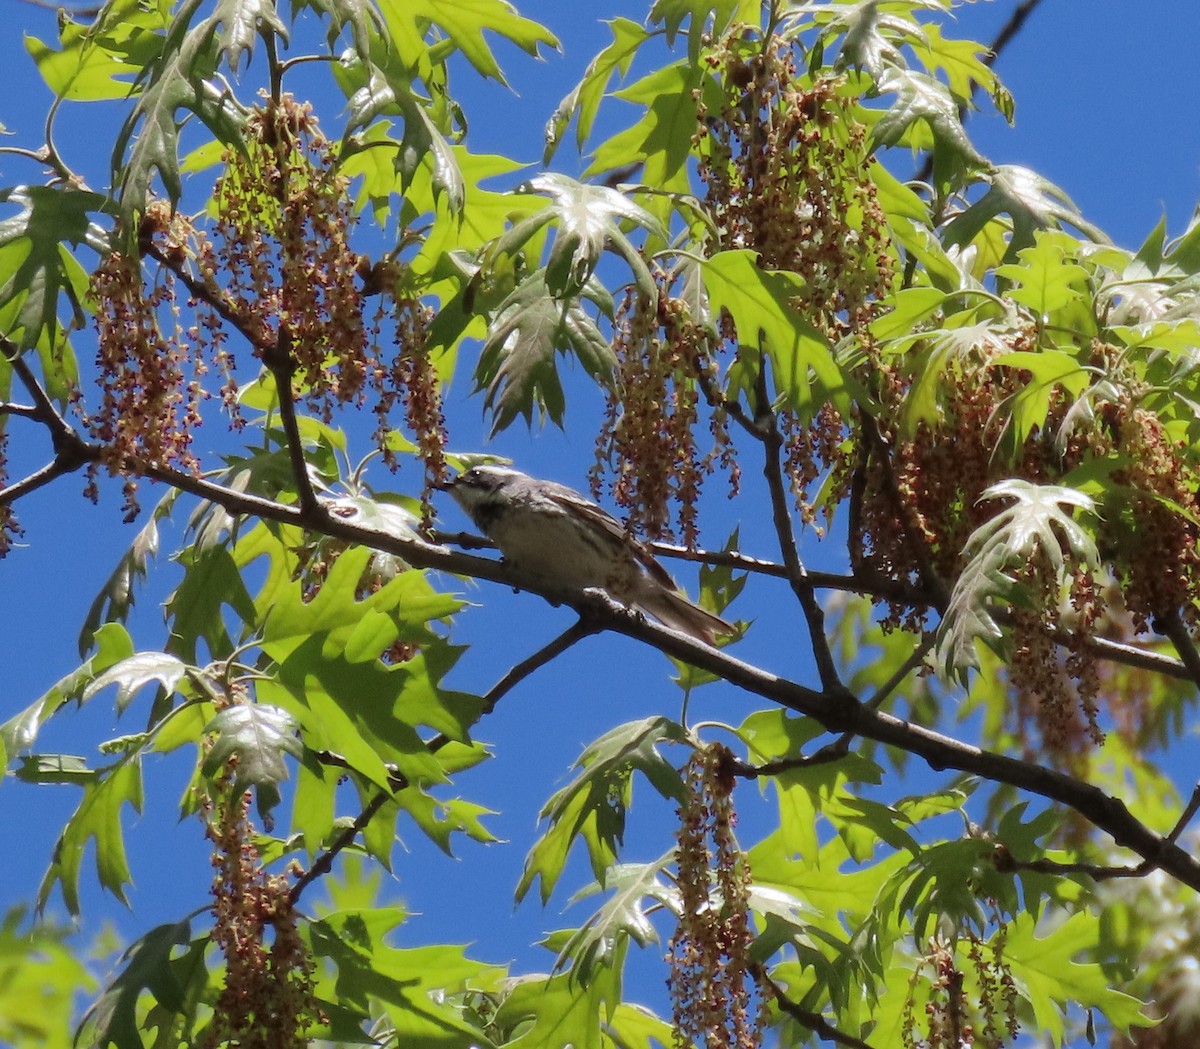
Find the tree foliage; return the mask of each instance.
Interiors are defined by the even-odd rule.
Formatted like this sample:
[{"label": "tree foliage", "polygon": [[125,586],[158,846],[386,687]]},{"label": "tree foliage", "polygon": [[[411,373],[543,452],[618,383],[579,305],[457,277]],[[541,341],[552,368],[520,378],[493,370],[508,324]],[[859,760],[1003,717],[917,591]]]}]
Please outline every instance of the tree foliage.
[{"label": "tree foliage", "polygon": [[[1117,1047],[1186,1044],[1198,1020],[1188,991],[1200,869],[1185,837],[1198,801],[1181,799],[1165,764],[1186,735],[1200,677],[1199,226],[1171,242],[1160,225],[1137,251],[1115,246],[1041,175],[984,158],[963,123],[979,96],[1011,119],[1013,104],[979,44],[946,36],[944,2],[655,1],[642,25],[623,18],[546,123],[546,166],[571,138],[588,156],[582,178],[473,152],[459,79],[504,80],[497,43],[537,57],[556,37],[502,0],[106,3],[86,20],[61,16],[57,41],[28,40],[28,53],[55,96],[43,141],[3,147],[35,180],[0,190],[0,552],[15,558],[22,500],[53,484],[62,498],[119,496],[134,537],[81,625],[79,666],[45,669],[50,688],[0,725],[6,770],[29,789],[68,784],[76,794],[37,897],[79,916],[84,878],[123,900],[134,878],[125,838],[166,757],[190,771],[179,813],[212,848],[212,898],[132,942],[102,982],[69,954],[62,931],[11,912],[0,929],[0,1037],[13,1044],[117,1045],[292,1046],[314,1041],[453,1047],[815,1045],[943,1048],[1102,1038]],[[487,719],[519,685],[578,644],[649,648],[671,657],[677,676],[639,682],[655,713],[611,728],[583,750],[569,783],[551,794],[554,770],[527,771],[548,798],[515,895],[549,901],[578,869],[592,878],[572,899],[591,914],[546,938],[548,973],[524,972],[457,944],[394,945],[409,916],[380,888],[400,835],[417,833],[486,871],[500,797],[469,800]],[[521,419],[595,436],[590,484],[660,556],[700,564],[701,600],[738,627],[719,649],[672,631],[598,592],[554,593],[458,531],[436,489]],[[512,586],[566,604],[577,620],[540,649],[518,630],[503,645],[471,643],[464,579],[483,603],[513,603]],[[99,703],[137,726],[80,757],[46,747],[49,725]],[[111,113],[111,166],[72,153],[54,131],[80,102]],[[488,424],[476,447],[451,449],[451,379],[469,384]],[[656,954],[670,1003],[625,979],[632,950]],[[142,589],[161,597],[165,620],[151,638],[132,610]],[[658,842],[656,861],[639,862],[625,845],[632,824]],[[803,533],[827,537],[819,571],[800,560]],[[478,694],[455,684],[466,665],[498,682]],[[19,473],[44,437],[50,457]]]}]

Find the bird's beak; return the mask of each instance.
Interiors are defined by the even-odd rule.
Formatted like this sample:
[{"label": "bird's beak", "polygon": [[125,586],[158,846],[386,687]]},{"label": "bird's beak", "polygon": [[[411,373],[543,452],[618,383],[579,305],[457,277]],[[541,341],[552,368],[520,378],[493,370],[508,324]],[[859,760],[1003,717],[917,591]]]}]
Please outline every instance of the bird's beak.
[{"label": "bird's beak", "polygon": [[458,477],[443,481],[435,481],[432,486],[435,490],[442,491],[449,491],[457,484]]}]

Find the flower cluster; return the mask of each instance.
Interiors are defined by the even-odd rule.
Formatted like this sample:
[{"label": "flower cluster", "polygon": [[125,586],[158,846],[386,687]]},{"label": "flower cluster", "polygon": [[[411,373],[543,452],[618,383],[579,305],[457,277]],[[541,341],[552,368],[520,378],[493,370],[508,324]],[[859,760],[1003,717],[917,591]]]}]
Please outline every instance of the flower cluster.
[{"label": "flower cluster", "polygon": [[212,940],[225,956],[226,969],[223,989],[214,1005],[214,1016],[204,1043],[205,1049],[234,1044],[242,1049],[298,1049],[309,1044],[306,1033],[310,1026],[323,1021],[313,991],[314,962],[298,930],[297,916],[289,896],[289,879],[284,875],[267,875],[253,841],[253,829],[247,817],[249,793],[231,799],[214,812],[207,832],[214,846],[213,914],[215,919]]},{"label": "flower cluster", "polygon": [[607,397],[605,420],[597,441],[597,460],[591,472],[592,492],[599,496],[605,469],[614,469],[613,494],[616,503],[629,513],[630,526],[655,539],[674,538],[670,507],[677,504],[676,525],[681,542],[693,548],[698,538],[697,505],[704,478],[720,464],[729,474],[731,491],[736,493],[739,475],[723,409],[718,405],[708,413],[714,447],[706,453],[699,452],[695,435],[702,397],[715,400],[715,364],[711,356],[711,339],[692,318],[684,300],[670,296],[669,278],[661,272],[656,274],[659,294],[651,301],[631,291],[618,310],[614,343],[618,367]]},{"label": "flower cluster", "polygon": [[269,101],[249,119],[245,151],[230,150],[215,189],[217,260],[226,295],[258,354],[274,369],[293,376],[310,407],[329,421],[335,405],[360,402],[368,379],[366,344],[361,297],[356,281],[359,259],[349,245],[352,217],[346,179],[337,172],[335,150],[321,133],[311,107],[286,95]]},{"label": "flower cluster", "polygon": [[[445,455],[448,438],[443,408],[441,380],[435,362],[425,346],[429,327],[434,315],[432,309],[415,297],[403,295],[396,290],[403,285],[403,273],[384,274],[380,303],[372,330],[370,370],[369,375],[375,394],[374,410],[378,420],[374,437],[386,463],[393,471],[398,465],[390,419],[394,406],[400,402],[408,429],[416,438],[416,453],[424,464],[424,485],[421,496],[425,526],[432,522],[431,496],[434,484],[447,479],[448,471]],[[389,312],[393,327],[392,352],[386,356],[380,344],[383,319]]]},{"label": "flower cluster", "polygon": [[[965,950],[968,969],[961,967],[955,943],[941,936],[932,940],[910,979],[903,1019],[902,1042],[904,1049],[998,1049],[1016,1038],[1019,1031],[1017,1016],[1017,988],[1004,954],[1007,932],[1002,922],[996,933],[987,942],[975,934],[965,934]],[[921,1000],[924,1004],[925,1023],[923,1032],[919,1033],[916,1006]]]},{"label": "flower cluster", "polygon": [[[174,273],[165,270],[151,289],[144,285],[140,256],[123,251],[110,252],[91,277],[90,292],[96,305],[95,320],[98,337],[96,364],[101,396],[99,408],[90,414],[83,411],[81,399],[75,400],[93,437],[102,444],[105,463],[113,474],[143,464],[171,466],[193,473],[200,468],[192,449],[193,431],[200,423],[200,404],[208,395],[202,383],[209,366],[201,349],[191,345],[182,324],[177,282]],[[192,232],[185,220],[171,215],[166,205],[158,202],[149,208],[142,224],[144,240],[161,231],[180,251]],[[137,513],[136,488],[131,481],[126,484],[126,512],[129,519]]]},{"label": "flower cluster", "polygon": [[798,76],[791,51],[776,40],[768,47],[752,44],[736,26],[707,58],[716,78],[717,101],[706,91],[697,91],[700,127],[695,140],[702,157],[698,173],[706,186],[706,203],[715,222],[719,248],[753,248],[763,268],[788,270],[805,278],[795,304],[810,322],[836,340],[849,332],[860,333],[874,314],[873,301],[890,287],[893,269],[884,214],[876,199],[866,127],[853,115],[854,101],[841,92],[841,81]]},{"label": "flower cluster", "polygon": [[737,818],[732,803],[732,752],[718,743],[694,753],[685,771],[689,798],[680,811],[677,858],[680,911],[678,926],[670,945],[668,982],[673,1002],[673,1025],[677,1049],[703,1045],[709,1049],[754,1049],[761,1044],[761,1033],[752,1003],[754,982],[750,970],[749,867],[732,831]]},{"label": "flower cluster", "polygon": [[[796,73],[792,52],[778,42],[769,47],[757,46],[736,27],[710,53],[714,79],[696,94],[699,128],[694,140],[700,156],[699,175],[706,188],[705,202],[714,222],[716,249],[752,248],[762,268],[791,271],[804,279],[791,304],[833,343],[851,336],[870,349],[869,322],[876,316],[876,302],[892,285],[894,267],[885,215],[877,200],[866,126],[854,114],[855,103],[837,79],[817,79]],[[823,406],[812,419],[785,412],[780,421],[785,435],[786,465],[797,510],[806,524],[818,517],[809,492],[814,482],[832,468],[835,482],[824,505],[829,509],[845,491],[852,457],[844,420],[832,406]],[[736,333],[728,317],[722,319],[722,334],[736,341]]]}]

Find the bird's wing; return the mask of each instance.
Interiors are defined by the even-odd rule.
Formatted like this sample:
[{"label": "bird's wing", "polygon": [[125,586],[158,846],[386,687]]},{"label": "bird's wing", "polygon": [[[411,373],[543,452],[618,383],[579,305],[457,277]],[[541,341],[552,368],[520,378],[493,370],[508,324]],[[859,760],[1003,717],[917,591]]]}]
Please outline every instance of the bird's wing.
[{"label": "bird's wing", "polygon": [[597,504],[569,487],[552,482],[546,482],[545,493],[554,502],[566,509],[574,511],[617,543],[626,545],[651,578],[670,591],[676,591],[677,585],[669,573],[654,557],[652,553],[609,513]]}]

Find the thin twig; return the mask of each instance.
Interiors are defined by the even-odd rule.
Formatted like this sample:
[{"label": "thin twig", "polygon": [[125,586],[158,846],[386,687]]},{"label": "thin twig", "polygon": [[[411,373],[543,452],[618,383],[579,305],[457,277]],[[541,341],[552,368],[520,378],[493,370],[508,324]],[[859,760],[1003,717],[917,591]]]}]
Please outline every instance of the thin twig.
[{"label": "thin twig", "polygon": [[846,691],[838,673],[826,636],[824,610],[816,599],[814,588],[799,557],[782,469],[783,438],[770,404],[766,382],[765,359],[760,366],[755,389],[758,406],[758,424],[762,432],[763,470],[771,503],[774,528],[790,586],[800,604],[810,635],[810,645],[822,687],[826,692],[839,693]]},{"label": "thin twig", "polygon": [[922,638],[911,654],[874,693],[864,704],[868,709],[878,710],[913,670],[922,665],[926,656],[936,642],[936,637],[931,634]]},{"label": "thin twig", "polygon": [[370,822],[392,796],[391,792],[379,791],[367,804],[350,826],[344,828],[336,835],[331,844],[296,881],[289,890],[288,897],[289,903],[294,906],[303,892],[312,882],[330,872],[337,855],[352,843],[357,836]]},{"label": "thin twig", "polygon": [[833,1026],[818,1013],[805,1009],[785,995],[780,986],[771,979],[764,967],[757,963],[751,963],[750,970],[755,979],[767,988],[781,1011],[822,1039],[850,1049],[874,1049],[866,1041],[846,1033]]},{"label": "thin twig", "polygon": [[40,419],[40,412],[35,406],[19,404],[7,402],[0,402],[0,415],[10,415],[34,419]]},{"label": "thin twig", "polygon": [[[1001,54],[1022,28],[1028,19],[1039,5],[1042,0],[1023,0],[1014,7],[1008,19],[993,40],[982,62],[989,68],[993,68]],[[928,182],[933,172],[933,152],[928,152],[925,157],[923,164],[915,176],[915,181]],[[958,106],[958,117],[960,122],[965,121],[970,105],[966,102],[960,102]],[[973,100],[978,90],[978,83],[972,80],[970,87],[970,99]]]},{"label": "thin twig", "polygon": [[45,486],[60,476],[74,471],[61,465],[58,459],[54,459],[30,474],[0,489],[0,506],[5,506]]}]

